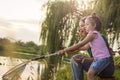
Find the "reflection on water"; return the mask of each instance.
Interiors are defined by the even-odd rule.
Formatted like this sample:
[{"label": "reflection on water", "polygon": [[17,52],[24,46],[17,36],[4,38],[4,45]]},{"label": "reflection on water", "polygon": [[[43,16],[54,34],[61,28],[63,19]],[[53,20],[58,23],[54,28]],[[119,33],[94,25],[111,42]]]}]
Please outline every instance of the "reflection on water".
[{"label": "reflection on water", "polygon": [[[40,78],[41,72],[44,68],[46,66],[42,63],[37,62],[39,61],[33,61],[29,63],[28,64],[23,72],[21,76],[22,79],[20,80],[42,80]],[[21,59],[6,57],[0,57],[0,80],[2,80],[2,75],[4,74],[11,68],[18,64],[22,63],[23,61],[27,61],[25,59]]]}]

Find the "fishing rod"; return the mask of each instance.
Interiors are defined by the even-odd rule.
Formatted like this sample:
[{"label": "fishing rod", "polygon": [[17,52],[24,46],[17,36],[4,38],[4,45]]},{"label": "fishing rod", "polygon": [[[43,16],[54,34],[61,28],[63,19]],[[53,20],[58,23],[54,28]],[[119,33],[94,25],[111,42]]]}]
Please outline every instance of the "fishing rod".
[{"label": "fishing rod", "polygon": [[[29,60],[21,63],[15,66],[6,72],[2,77],[3,80],[17,80],[21,79],[21,75],[25,68],[29,62],[38,60],[47,58],[53,56],[59,56],[57,57],[61,58],[60,55],[54,54],[56,53],[50,53],[52,54],[44,55],[40,56]],[[65,61],[70,62],[70,60],[65,58],[62,60],[67,60]]]},{"label": "fishing rod", "polygon": [[21,63],[13,67],[5,73],[2,77],[3,80],[17,80],[21,79],[21,75],[25,68],[29,62],[34,61],[41,59],[43,59],[53,56],[57,56],[55,55],[57,54],[53,53],[48,55],[43,55],[29,60]]}]

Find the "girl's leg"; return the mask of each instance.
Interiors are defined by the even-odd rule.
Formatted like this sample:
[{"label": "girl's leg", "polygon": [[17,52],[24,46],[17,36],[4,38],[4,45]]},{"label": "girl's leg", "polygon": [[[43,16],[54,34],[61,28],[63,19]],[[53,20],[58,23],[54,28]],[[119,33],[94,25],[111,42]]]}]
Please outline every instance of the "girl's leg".
[{"label": "girl's leg", "polygon": [[[96,74],[101,73],[101,70],[102,72],[105,68],[106,70],[106,64],[107,66],[109,62],[110,65],[110,60],[111,62],[110,58],[102,58],[104,59],[94,60],[90,67],[88,71],[87,78],[88,76],[88,80],[95,80],[95,78]],[[111,73],[109,71],[106,73],[105,71],[106,75],[108,73]]]},{"label": "girl's leg", "polygon": [[87,80],[95,80],[95,76],[96,72],[94,69],[89,69],[87,75]]}]

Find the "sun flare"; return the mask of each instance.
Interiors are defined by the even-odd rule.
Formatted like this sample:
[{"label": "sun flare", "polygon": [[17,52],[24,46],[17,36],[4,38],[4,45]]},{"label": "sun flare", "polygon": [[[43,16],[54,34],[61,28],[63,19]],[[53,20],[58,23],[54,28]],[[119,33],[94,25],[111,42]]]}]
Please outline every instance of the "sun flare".
[{"label": "sun flare", "polygon": [[77,0],[78,4],[78,7],[81,9],[88,9],[89,5],[89,4],[91,0]]}]

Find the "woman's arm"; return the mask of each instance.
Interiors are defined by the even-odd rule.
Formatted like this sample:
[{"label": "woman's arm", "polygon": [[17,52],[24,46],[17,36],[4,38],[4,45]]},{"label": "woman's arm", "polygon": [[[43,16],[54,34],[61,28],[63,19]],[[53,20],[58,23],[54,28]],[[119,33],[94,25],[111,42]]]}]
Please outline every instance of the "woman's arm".
[{"label": "woman's arm", "polygon": [[79,58],[73,57],[73,59],[77,61],[81,61],[82,63],[86,60],[89,61],[93,61],[94,59],[95,58],[87,57],[77,57]]}]

